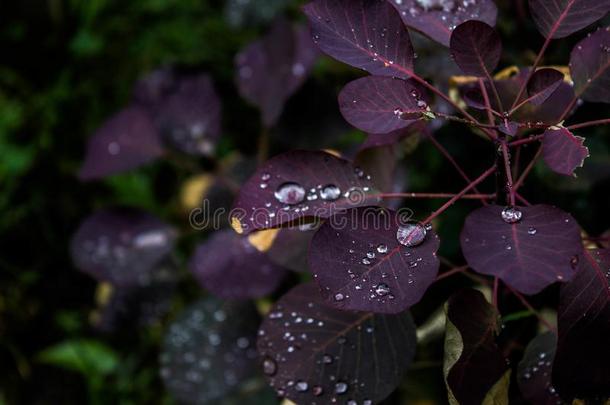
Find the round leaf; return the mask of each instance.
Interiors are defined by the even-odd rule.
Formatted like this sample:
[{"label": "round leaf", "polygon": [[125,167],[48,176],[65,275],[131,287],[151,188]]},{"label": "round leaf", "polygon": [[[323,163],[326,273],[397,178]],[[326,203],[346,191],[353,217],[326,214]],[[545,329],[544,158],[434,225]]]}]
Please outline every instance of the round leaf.
[{"label": "round leaf", "polygon": [[546,101],[557,89],[564,79],[564,74],[557,70],[549,68],[543,68],[535,71],[529,81],[527,85],[528,98],[529,102],[535,105],[540,105]]},{"label": "round leaf", "polygon": [[532,17],[540,33],[547,38],[557,39],[566,37],[573,33],[582,29],[605,16],[610,10],[610,1],[606,0],[529,0],[529,6]]},{"label": "round leaf", "polygon": [[399,212],[373,207],[363,207],[338,214],[322,225],[312,239],[309,255],[310,270],[321,289],[323,297],[334,306],[344,309],[371,311],[378,313],[398,313],[418,302],[437,275],[439,264],[436,254],[439,244],[438,236],[429,230],[422,244],[410,248],[397,241],[397,231],[404,221]]},{"label": "round leaf", "polygon": [[338,310],[325,305],[319,296],[317,287],[312,283],[298,285],[281,298],[266,317],[259,331],[258,346],[263,370],[272,386],[278,393],[300,404],[350,403],[367,404],[378,403],[386,397],[398,386],[414,355],[416,343],[415,328],[410,314],[385,315]]},{"label": "round leaf", "polygon": [[502,51],[502,46],[500,38],[496,31],[490,26],[484,22],[471,20],[461,24],[452,32],[451,36],[450,45],[451,53],[456,63],[465,74],[470,75],[485,77],[491,76],[491,72],[497,67]]},{"label": "round leaf", "polygon": [[610,87],[610,27],[598,30],[578,43],[572,51],[570,59],[570,70],[572,78],[574,81],[576,94],[583,98],[584,100],[592,102],[601,102],[610,103],[610,93],[608,90]]},{"label": "round leaf", "polygon": [[582,250],[579,226],[571,216],[557,208],[546,205],[537,205],[517,208],[522,214],[521,220],[514,223],[507,223],[503,218],[503,207],[495,205],[488,205],[472,212],[467,218],[461,234],[461,247],[468,264],[477,272],[498,277],[510,286],[525,294],[535,294],[556,281],[568,281],[573,277],[576,271],[575,261],[579,260]]},{"label": "round leaf", "polygon": [[348,64],[365,70],[373,74],[394,77],[407,78],[412,75],[413,69],[414,53],[408,33],[396,11],[384,0],[315,0],[305,6],[303,10],[310,20],[314,42],[319,46],[322,51],[336,59]]},{"label": "round leaf", "polygon": [[544,133],[542,145],[543,158],[546,164],[555,172],[565,175],[574,175],[574,170],[579,167],[582,167],[585,159],[589,156],[589,149],[583,145],[585,138],[573,135],[567,128],[559,128],[557,129],[547,129]]}]

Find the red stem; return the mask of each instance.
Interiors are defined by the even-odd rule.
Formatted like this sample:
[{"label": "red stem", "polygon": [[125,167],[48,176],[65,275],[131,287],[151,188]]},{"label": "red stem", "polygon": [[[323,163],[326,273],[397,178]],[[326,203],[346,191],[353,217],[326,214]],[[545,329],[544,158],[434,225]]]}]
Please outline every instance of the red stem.
[{"label": "red stem", "polygon": [[506,141],[503,141],[501,145],[504,162],[509,192],[510,203],[511,207],[515,205],[515,196],[513,184],[512,174],[508,152],[508,147]]},{"label": "red stem", "polygon": [[467,264],[466,266],[462,266],[451,269],[437,276],[437,277],[435,281],[439,281],[452,275],[466,271],[468,268]]},{"label": "red stem", "polygon": [[567,129],[572,130],[599,125],[605,125],[610,124],[610,118],[605,118],[607,119],[603,119],[591,121],[573,125],[567,127]]},{"label": "red stem", "polygon": [[423,221],[423,224],[426,224],[430,222],[440,214],[443,212],[464,195],[471,189],[481,182],[490,175],[496,170],[496,166],[493,165],[472,182],[465,188],[444,204],[438,209],[431,214],[428,218]]},{"label": "red stem", "polygon": [[[404,193],[383,193],[375,195],[369,197],[390,198],[427,198],[436,199],[451,198],[456,196],[459,194],[451,193],[421,193],[408,192]],[[495,198],[495,194],[465,194],[460,197],[460,199],[491,199]]]},{"label": "red stem", "polygon": [[499,281],[498,277],[494,277],[493,288],[492,303],[495,308],[498,309],[498,297]]},{"label": "red stem", "polygon": [[510,147],[513,147],[521,145],[526,144],[532,143],[541,140],[544,136],[544,134],[539,134],[541,135],[537,135],[522,139],[511,142],[509,144]]},{"label": "red stem", "polygon": [[512,114],[515,107],[519,102],[522,95],[526,87],[528,82],[535,71],[552,39],[550,34],[546,39],[542,47],[537,56],[533,65],[529,71],[527,77],[523,82],[515,99],[510,109],[512,111],[508,114]]}]

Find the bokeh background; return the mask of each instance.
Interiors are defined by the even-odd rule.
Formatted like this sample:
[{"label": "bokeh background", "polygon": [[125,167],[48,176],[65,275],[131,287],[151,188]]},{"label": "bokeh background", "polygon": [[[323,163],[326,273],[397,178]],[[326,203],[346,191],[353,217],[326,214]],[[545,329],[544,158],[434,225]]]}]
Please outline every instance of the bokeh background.
[{"label": "bokeh background", "polygon": [[[295,22],[304,20],[296,0],[25,0],[0,2],[0,404],[174,403],[159,379],[158,349],[168,323],[189,303],[206,294],[185,267],[194,245],[210,234],[191,230],[187,215],[197,189],[187,188],[194,176],[213,173],[232,162],[243,162],[242,176],[255,165],[262,128],[258,110],[240,97],[234,82],[234,58],[240,49],[266,32],[274,18],[281,15]],[[173,66],[187,72],[210,74],[223,105],[222,135],[213,158],[186,157],[172,153],[149,165],[98,181],[80,182],[76,175],[83,160],[87,138],[110,116],[128,103],[134,83],[145,74],[162,66]],[[146,326],[130,324],[102,332],[95,322],[107,301],[108,289],[74,267],[69,254],[69,240],[81,221],[98,209],[114,206],[134,206],[148,210],[178,228],[182,235],[172,255],[180,281],[171,296],[169,312]],[[363,73],[328,58],[320,58],[303,87],[287,102],[278,124],[270,130],[268,156],[294,148],[335,149],[351,157],[366,135],[346,125],[338,110],[336,96],[343,85]],[[539,164],[522,192],[531,202],[552,203],[570,212],[590,235],[602,234],[610,226],[610,139],[608,129],[601,127],[581,131],[592,154],[575,179],[559,177]],[[405,191],[457,192],[462,181],[431,145],[414,135],[399,145],[405,175],[400,186]],[[444,403],[441,339],[421,348],[411,373],[386,403]],[[529,19],[525,1],[500,1],[499,28],[506,50],[500,66],[531,63],[543,40]],[[457,123],[439,128],[438,139],[472,175],[487,167],[493,148]],[[449,76],[457,72],[446,51],[417,36],[418,70],[446,89]],[[443,240],[441,255],[461,264],[458,236],[465,214],[477,204],[464,202],[449,210],[436,224]],[[423,323],[457,286],[470,281],[455,280],[433,287],[414,311],[417,324]],[[566,65],[572,45],[586,34],[581,33],[552,45],[548,53],[547,64]],[[535,321],[507,298],[504,313],[521,328],[534,328]],[[578,111],[575,122],[598,118],[608,114],[607,106],[592,105]],[[437,201],[408,202],[408,206],[423,216],[441,203]],[[555,294],[552,290],[536,298],[538,305],[554,305]],[[293,273],[276,295],[309,275]],[[279,403],[272,393],[266,392],[257,403]],[[260,300],[258,308],[264,308],[271,300]]]}]

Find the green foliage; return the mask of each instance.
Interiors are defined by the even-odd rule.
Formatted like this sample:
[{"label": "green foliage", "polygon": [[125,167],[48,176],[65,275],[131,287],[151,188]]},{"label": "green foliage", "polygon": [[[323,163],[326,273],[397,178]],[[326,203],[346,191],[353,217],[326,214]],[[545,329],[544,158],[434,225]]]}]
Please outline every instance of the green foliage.
[{"label": "green foliage", "polygon": [[119,359],[117,353],[109,347],[98,341],[82,339],[73,339],[64,341],[46,349],[39,356],[40,361],[74,371],[81,373],[86,377],[91,378],[107,375],[113,373],[116,369],[119,363]]}]

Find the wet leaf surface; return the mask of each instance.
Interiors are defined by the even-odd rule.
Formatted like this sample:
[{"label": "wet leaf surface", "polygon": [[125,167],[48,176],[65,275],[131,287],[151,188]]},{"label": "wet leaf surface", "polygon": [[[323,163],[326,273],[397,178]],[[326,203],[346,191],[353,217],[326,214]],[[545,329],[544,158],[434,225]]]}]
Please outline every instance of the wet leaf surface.
[{"label": "wet leaf surface", "polygon": [[378,200],[378,192],[374,188],[374,180],[361,169],[356,167],[349,161],[321,151],[291,151],[274,157],[263,164],[241,188],[232,210],[231,224],[236,231],[247,234],[255,230],[275,227],[299,220],[304,224],[306,218],[326,218],[343,209],[372,204]]},{"label": "wet leaf surface", "polygon": [[150,214],[136,209],[116,208],[98,212],[85,219],[73,236],[70,248],[72,259],[76,267],[100,281],[106,281],[118,287],[146,286],[155,280],[156,266],[169,255],[173,248],[176,236],[175,231],[167,224]]},{"label": "wet leaf surface", "polygon": [[406,220],[396,212],[375,207],[364,207],[338,214],[322,225],[315,235],[311,243],[309,255],[310,269],[321,290],[323,296],[330,304],[343,309],[370,311],[378,313],[398,313],[418,302],[437,275],[439,264],[436,254],[439,244],[439,238],[431,230],[425,231],[425,239],[415,246],[406,246],[399,242],[397,234],[413,224],[404,225]]},{"label": "wet leaf surface", "polygon": [[319,295],[318,288],[312,283],[299,285],[282,297],[270,311],[259,330],[258,345],[263,370],[270,384],[278,393],[300,404],[354,403],[370,405],[381,401],[395,389],[413,359],[416,343],[415,328],[410,314],[387,315],[339,310],[326,305]]},{"label": "wet leaf surface", "polygon": [[607,399],[610,395],[610,352],[607,347],[610,337],[610,249],[598,249],[596,250],[587,250],[580,260],[578,273],[571,282],[561,285],[558,313],[558,330],[559,334],[552,378],[553,384],[561,396],[567,399],[577,398],[584,399]]},{"label": "wet leaf surface", "polygon": [[516,212],[521,215],[508,215],[505,207],[489,205],[475,210],[467,217],[460,238],[463,253],[469,265],[477,272],[498,277],[508,285],[525,294],[535,294],[556,281],[569,281],[576,272],[576,265],[582,258],[582,246],[579,226],[571,216],[557,208],[546,205],[537,205],[526,207],[515,207]]},{"label": "wet leaf surface", "polygon": [[413,70],[414,54],[408,32],[404,26],[397,12],[384,0],[316,0],[306,5],[303,9],[311,24],[313,39],[323,52],[336,59],[355,67],[363,69],[372,74],[392,77],[407,78],[412,75]]},{"label": "wet leaf surface", "polygon": [[598,30],[587,37],[577,44],[572,51],[570,59],[570,71],[575,87],[576,94],[585,100],[591,102],[601,102],[610,103],[610,68],[610,27]]},{"label": "wet leaf surface", "polygon": [[349,83],[344,87],[339,95],[339,104],[342,115],[352,125],[364,131],[379,134],[384,134],[406,128],[422,117],[428,106],[425,95],[420,88],[407,81],[383,77],[370,76],[358,79]]},{"label": "wet leaf surface", "polygon": [[543,68],[535,71],[527,84],[527,88],[529,103],[536,105],[540,105],[546,101],[557,89],[564,80],[564,74],[557,70],[550,68]]},{"label": "wet leaf surface", "polygon": [[529,6],[532,17],[539,31],[544,37],[557,39],[566,37],[573,33],[582,29],[605,16],[610,10],[610,1],[606,0],[529,0]]}]

